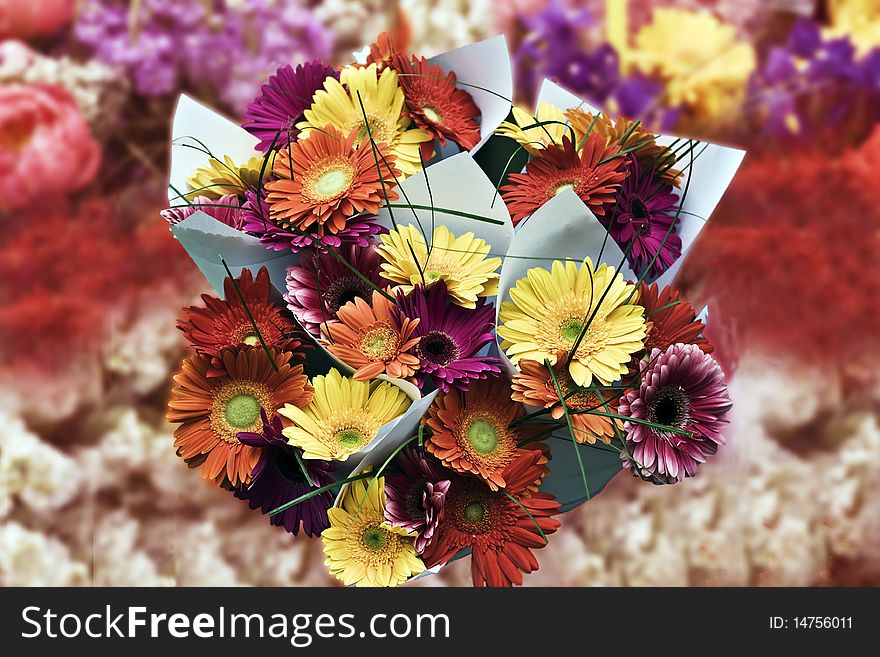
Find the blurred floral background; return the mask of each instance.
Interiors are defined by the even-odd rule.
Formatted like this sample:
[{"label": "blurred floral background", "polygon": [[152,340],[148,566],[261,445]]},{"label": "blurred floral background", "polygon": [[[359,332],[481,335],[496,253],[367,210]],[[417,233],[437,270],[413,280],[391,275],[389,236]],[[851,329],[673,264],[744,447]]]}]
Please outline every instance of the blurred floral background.
[{"label": "blurred floral background", "polygon": [[[0,0],[0,422],[0,582],[6,585],[329,585],[318,541],[296,540],[221,490],[200,482],[173,453],[170,427],[163,420],[169,376],[184,353],[174,318],[208,286],[162,222],[171,113],[179,93],[187,92],[237,118],[264,79],[279,65],[319,57],[339,64],[389,26],[409,32],[414,52],[429,55],[500,33],[507,34],[522,104],[528,105],[545,75],[603,106],[667,131],[746,147],[750,155],[682,271],[683,287],[694,304],[711,304],[710,332],[730,377],[736,413],[725,450],[695,478],[675,487],[648,487],[629,477],[617,477],[597,499],[569,513],[526,585],[880,585],[880,384],[873,362],[880,347],[875,335],[880,321],[880,216],[875,191],[880,158],[880,6],[875,0],[325,0]],[[456,563],[423,585],[465,585],[470,580],[465,567]]]}]

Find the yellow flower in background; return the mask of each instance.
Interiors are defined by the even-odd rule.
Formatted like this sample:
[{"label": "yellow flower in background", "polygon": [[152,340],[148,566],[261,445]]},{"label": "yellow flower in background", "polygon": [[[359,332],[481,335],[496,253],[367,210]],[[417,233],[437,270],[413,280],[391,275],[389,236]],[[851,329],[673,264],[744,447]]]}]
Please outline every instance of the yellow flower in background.
[{"label": "yellow flower in background", "polygon": [[[243,196],[247,188],[257,188],[259,184],[260,173],[263,167],[263,158],[257,156],[250,158],[245,164],[237,164],[230,156],[225,155],[222,161],[212,157],[206,166],[198,169],[188,178],[187,183],[192,191],[186,195],[190,199],[201,196],[214,200],[228,194],[239,196]],[[271,171],[272,162],[268,162],[267,171]]]},{"label": "yellow flower in background", "polygon": [[665,84],[665,105],[682,107],[691,118],[697,120],[720,117],[737,109],[745,94],[747,80],[755,68],[756,58],[752,44],[738,40],[736,29],[709,13],[670,8],[656,8],[652,15],[652,21],[641,29],[635,37],[632,50],[627,51],[624,58],[628,68],[634,68],[648,75],[659,77]]},{"label": "yellow flower in background", "polygon": [[366,116],[373,139],[377,143],[384,143],[396,157],[396,164],[405,178],[421,170],[420,145],[433,139],[428,133],[418,128],[409,128],[411,121],[404,112],[404,94],[399,85],[397,71],[387,67],[379,74],[375,63],[365,67],[348,66],[342,69],[340,81],[328,76],[323,88],[315,92],[312,106],[304,112],[305,120],[297,124],[297,129],[301,130],[300,139],[307,139],[311,129],[322,129],[330,124],[346,136],[357,130],[357,144],[367,135]]},{"label": "yellow flower in background", "polygon": [[[544,149],[552,145],[561,146],[563,137],[572,133],[565,127],[566,119],[561,109],[545,101],[539,105],[536,116],[518,106],[512,109],[514,123],[506,121],[501,123],[495,133],[513,139],[523,146],[531,155],[538,155]],[[522,129],[535,124],[548,121],[558,122],[526,130]]]},{"label": "yellow flower in background", "polygon": [[325,564],[331,573],[347,585],[392,587],[402,583],[424,571],[426,567],[414,548],[414,534],[386,522],[384,514],[385,504],[384,478],[380,477],[371,483],[371,479],[363,479],[351,483],[343,494],[341,507],[333,507],[328,510],[330,525],[321,535],[326,557]]},{"label": "yellow flower in background", "polygon": [[312,402],[303,408],[288,404],[277,411],[295,424],[282,430],[291,444],[304,450],[303,458],[344,461],[352,454],[361,450],[371,442],[384,424],[400,416],[409,408],[411,401],[400,389],[390,383],[381,381],[359,381],[343,376],[337,369],[331,369],[326,376],[316,376],[310,382],[314,389]]},{"label": "yellow flower in background", "polygon": [[501,259],[496,257],[487,258],[491,246],[471,232],[455,237],[445,225],[437,226],[433,233],[430,253],[421,230],[412,225],[399,227],[380,237],[381,243],[376,250],[385,261],[382,265],[382,274],[388,280],[398,284],[393,291],[411,292],[414,286],[423,284],[428,287],[441,280],[445,282],[449,296],[456,305],[474,310],[478,297],[496,296],[499,274],[495,271],[501,266]]},{"label": "yellow flower in background", "polygon": [[824,31],[826,36],[831,38],[848,37],[856,48],[859,56],[864,55],[880,45],[880,3],[876,0],[828,0],[827,5],[830,22],[830,26]]},{"label": "yellow flower in background", "polygon": [[612,268],[602,263],[596,270],[588,257],[580,266],[572,261],[554,261],[551,270],[532,268],[510,291],[511,301],[502,302],[497,333],[502,339],[501,346],[515,366],[521,360],[556,363],[559,358],[567,358],[585,327],[588,319],[592,318],[569,366],[569,375],[578,386],[589,386],[595,380],[604,385],[610,385],[626,373],[633,354],[642,350],[646,331],[644,308],[637,305],[638,297],[631,284]]}]

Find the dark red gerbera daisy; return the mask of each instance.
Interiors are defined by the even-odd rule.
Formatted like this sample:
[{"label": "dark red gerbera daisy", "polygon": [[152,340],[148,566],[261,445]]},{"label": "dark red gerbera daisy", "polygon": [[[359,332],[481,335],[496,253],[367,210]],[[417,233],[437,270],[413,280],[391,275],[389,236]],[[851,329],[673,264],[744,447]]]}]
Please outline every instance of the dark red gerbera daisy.
[{"label": "dark red gerbera daisy", "polygon": [[[447,73],[438,65],[429,63],[427,59],[398,54],[392,58],[392,67],[398,71],[399,78],[398,82],[405,95],[406,114],[421,128],[445,145],[448,138],[464,150],[470,150],[480,142],[480,129],[477,119],[481,114],[470,94],[456,86],[457,78],[454,72]],[[425,148],[431,149],[432,142],[426,142]]]},{"label": "dark red gerbera daisy", "polygon": [[545,547],[545,536],[555,531],[561,524],[553,517],[559,513],[559,502],[550,494],[530,491],[536,478],[540,478],[544,469],[541,452],[533,451],[515,461],[504,472],[508,483],[506,489],[493,491],[479,478],[467,476],[454,477],[446,495],[445,512],[432,542],[421,555],[427,567],[445,564],[462,549],[469,548],[472,553],[471,567],[474,586],[502,587],[522,584],[522,573],[530,573],[538,568],[538,563],[531,550]]},{"label": "dark red gerbera daisy", "polygon": [[621,182],[628,176],[628,160],[618,156],[620,148],[614,144],[607,144],[605,138],[597,133],[590,133],[579,152],[568,137],[563,138],[563,147],[553,146],[545,149],[527,164],[525,174],[511,174],[507,185],[500,189],[515,225],[527,217],[564,190],[571,189],[598,217],[605,214],[605,205],[613,203]]},{"label": "dark red gerbera daisy", "polygon": [[212,363],[206,376],[219,376],[223,374],[220,356],[223,349],[245,345],[259,345],[260,340],[254,325],[267,346],[295,354],[304,346],[302,329],[291,319],[285,315],[282,308],[271,302],[271,283],[266,267],[260,269],[255,279],[249,269],[243,269],[235,284],[228,277],[224,283],[225,300],[202,294],[205,308],[194,306],[183,309],[184,317],[178,321],[178,327],[196,351]]}]

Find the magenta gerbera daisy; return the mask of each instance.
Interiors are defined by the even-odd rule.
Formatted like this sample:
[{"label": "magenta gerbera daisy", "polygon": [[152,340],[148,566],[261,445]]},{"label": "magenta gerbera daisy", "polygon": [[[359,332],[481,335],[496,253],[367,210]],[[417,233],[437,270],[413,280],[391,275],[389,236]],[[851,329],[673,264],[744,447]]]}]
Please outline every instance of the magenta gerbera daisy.
[{"label": "magenta gerbera daisy", "polygon": [[[633,418],[624,422],[625,437],[628,450],[620,454],[625,466],[643,478],[660,483],[674,483],[695,475],[699,465],[716,453],[719,445],[725,442],[720,430],[727,422],[727,415],[732,406],[721,368],[713,358],[701,350],[699,345],[678,343],[670,346],[665,350],[653,349],[649,363],[643,364],[640,387],[626,394],[619,403],[619,415]],[[677,431],[663,429],[632,420],[638,420],[673,428]]]},{"label": "magenta gerbera daisy", "polygon": [[289,309],[300,324],[313,335],[319,336],[322,323],[336,321],[337,311],[346,304],[357,298],[370,302],[374,288],[384,288],[388,283],[381,277],[381,259],[377,253],[375,244],[371,242],[365,246],[347,245],[333,251],[309,252],[303,255],[299,264],[288,267],[286,280],[287,290],[285,297]]},{"label": "magenta gerbera daisy", "polygon": [[449,490],[451,473],[445,470],[424,451],[410,445],[401,452],[396,460],[401,472],[387,475],[385,481],[386,502],[385,517],[389,523],[415,533],[415,550],[421,554],[434,540],[437,528],[443,517],[446,495]]},{"label": "magenta gerbera daisy", "polygon": [[304,111],[309,108],[315,91],[322,88],[326,78],[332,76],[338,78],[338,72],[316,60],[299,65],[295,68],[289,65],[281,66],[261,88],[260,94],[250,103],[245,111],[243,127],[259,139],[258,149],[264,152],[268,151],[274,140],[276,149],[285,148],[290,140],[295,139],[299,132],[295,124],[302,120]]},{"label": "magenta gerbera daisy", "polygon": [[261,244],[276,251],[289,250],[295,253],[315,247],[339,248],[344,245],[366,246],[371,243],[371,237],[386,231],[377,222],[377,217],[373,215],[359,215],[348,219],[344,229],[334,234],[322,233],[318,230],[293,230],[279,226],[272,220],[264,190],[259,194],[250,190],[246,192],[247,200],[241,212],[242,230],[259,237]]},{"label": "magenta gerbera daisy", "polygon": [[421,388],[429,376],[444,393],[452,387],[466,390],[471,379],[483,379],[500,374],[500,359],[476,355],[483,347],[493,341],[494,307],[481,298],[474,309],[467,309],[450,303],[445,282],[439,281],[426,292],[421,286],[416,286],[409,295],[398,294],[397,312],[402,316],[421,319],[413,334],[421,338],[414,352],[421,362],[415,378]]},{"label": "magenta gerbera daisy", "polygon": [[160,211],[161,216],[170,224],[178,224],[198,211],[202,211],[209,216],[237,230],[243,230],[243,216],[240,199],[234,195],[224,195],[216,199],[205,197],[196,197],[184,205],[179,205]]},{"label": "magenta gerbera daisy", "polygon": [[610,205],[606,214],[601,220],[606,224],[612,237],[625,253],[629,250],[628,261],[635,272],[640,278],[650,263],[650,276],[655,278],[667,270],[681,255],[681,240],[676,231],[678,220],[676,216],[679,200],[670,183],[655,175],[655,171],[641,169],[636,158],[629,155],[630,174],[623,182],[616,198],[616,203]]}]

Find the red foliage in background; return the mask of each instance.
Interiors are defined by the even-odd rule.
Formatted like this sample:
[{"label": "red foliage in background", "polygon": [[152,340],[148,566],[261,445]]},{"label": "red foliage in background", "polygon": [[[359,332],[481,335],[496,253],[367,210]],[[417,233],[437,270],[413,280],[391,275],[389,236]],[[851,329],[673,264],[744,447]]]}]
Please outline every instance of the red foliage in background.
[{"label": "red foliage in background", "polygon": [[56,366],[94,352],[108,340],[114,313],[130,313],[149,299],[149,295],[171,290],[182,295],[193,289],[194,266],[170,234],[166,223],[158,217],[159,206],[142,200],[134,211],[102,199],[89,199],[75,206],[56,207],[43,213],[12,215],[3,218],[3,256],[0,261],[0,361],[4,366],[26,364],[44,368]]},{"label": "red foliage in background", "polygon": [[855,371],[872,369],[871,360],[880,347],[877,335],[880,324],[880,211],[877,176],[880,165],[880,128],[864,144],[833,159],[817,150],[780,152],[747,160],[689,258],[683,279],[691,300],[712,304],[709,334],[727,357],[753,350]]}]

